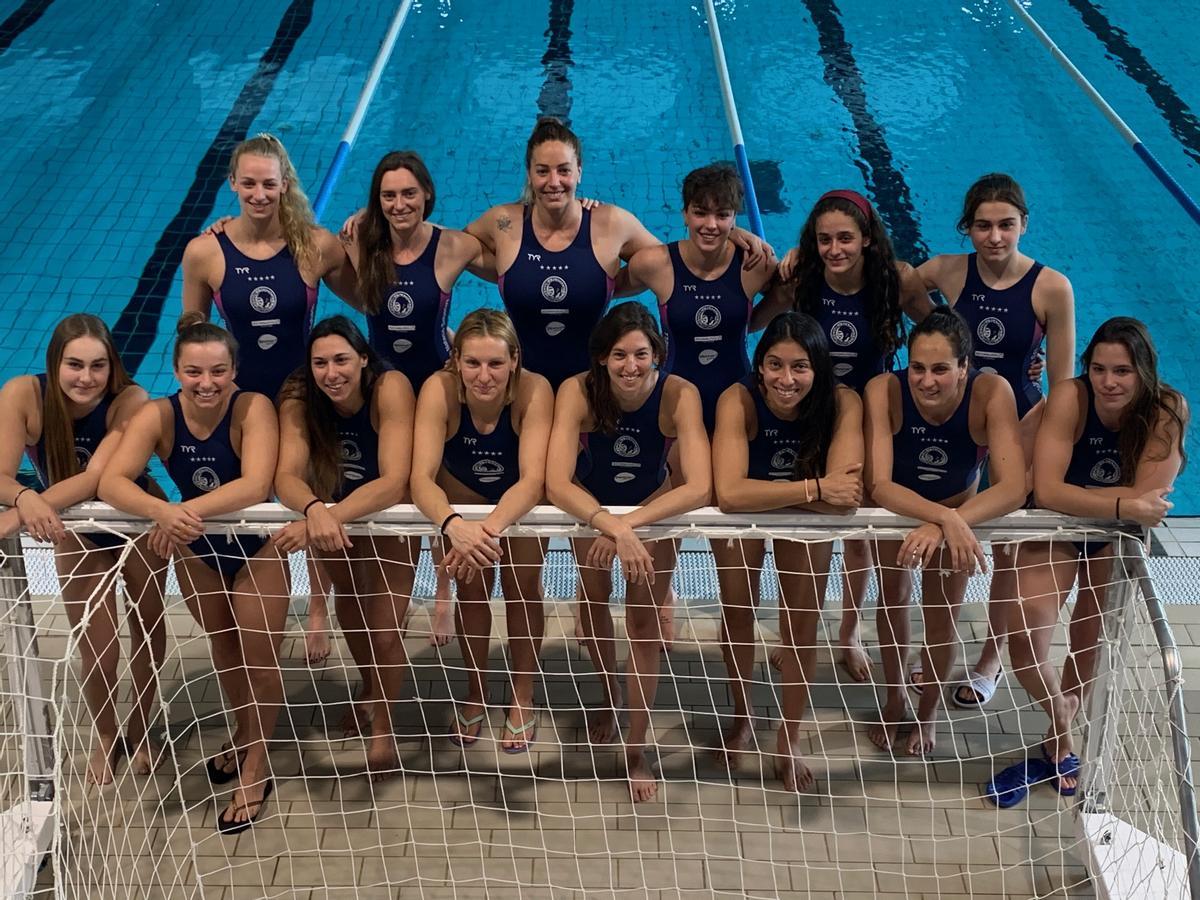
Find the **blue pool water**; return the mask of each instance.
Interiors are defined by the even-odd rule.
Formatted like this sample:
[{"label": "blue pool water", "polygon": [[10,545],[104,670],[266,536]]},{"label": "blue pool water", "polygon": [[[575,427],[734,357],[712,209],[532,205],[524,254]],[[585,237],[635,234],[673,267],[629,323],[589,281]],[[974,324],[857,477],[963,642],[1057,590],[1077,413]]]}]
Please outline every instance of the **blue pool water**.
[{"label": "blue pool water", "polygon": [[[170,390],[168,343],[180,302],[179,251],[200,224],[235,208],[222,176],[229,149],[243,131],[273,130],[285,140],[311,196],[322,178],[393,11],[382,4],[265,0],[213,3],[0,2],[1,168],[8,187],[0,198],[0,308],[5,325],[0,377],[38,370],[48,332],[65,311],[87,309],[121,325],[140,380],[156,393]],[[1008,170],[1024,184],[1033,210],[1024,249],[1070,276],[1076,289],[1079,348],[1102,319],[1121,312],[1145,319],[1158,340],[1167,379],[1193,397],[1200,396],[1200,374],[1191,365],[1197,318],[1189,286],[1200,281],[1192,245],[1200,233],[1003,2],[908,0],[902,14],[879,0],[726,0],[717,6],[768,237],[780,251],[791,244],[814,197],[832,186],[866,187],[889,223],[900,254],[914,260],[963,247],[954,227],[963,190],[983,171]],[[678,185],[687,170],[731,154],[701,6],[656,0],[621,5],[521,0],[497,16],[494,2],[436,0],[415,5],[325,218],[330,228],[363,202],[373,163],[387,150],[410,146],[425,155],[439,188],[436,220],[456,227],[520,191],[523,142],[538,111],[567,115],[584,140],[583,193],[628,207],[664,240],[681,236]],[[1191,193],[1200,196],[1200,26],[1165,6],[1140,0],[1039,0],[1028,8]],[[452,321],[478,305],[497,303],[495,289],[467,276],[456,290]],[[1176,492],[1177,512],[1200,515],[1200,473],[1188,472]],[[323,291],[322,313],[341,305]]]}]

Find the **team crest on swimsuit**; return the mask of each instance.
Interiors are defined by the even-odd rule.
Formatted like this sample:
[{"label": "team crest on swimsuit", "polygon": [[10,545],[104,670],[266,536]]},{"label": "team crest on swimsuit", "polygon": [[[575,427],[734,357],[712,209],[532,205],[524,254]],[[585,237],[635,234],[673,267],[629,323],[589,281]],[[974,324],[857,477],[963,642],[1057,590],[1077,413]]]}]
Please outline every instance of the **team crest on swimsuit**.
[{"label": "team crest on swimsuit", "polygon": [[85,470],[92,456],[91,452],[85,447],[76,445],[74,449],[78,466],[80,470]]},{"label": "team crest on swimsuit", "polygon": [[632,458],[640,455],[640,446],[635,438],[629,435],[622,435],[613,442],[613,452],[619,456],[626,458]]},{"label": "team crest on swimsuit", "polygon": [[857,340],[858,334],[856,326],[853,323],[846,320],[838,320],[830,329],[830,338],[832,342],[840,346],[850,346]]},{"label": "team crest on swimsuit", "polygon": [[1121,472],[1119,462],[1110,458],[1103,458],[1094,465],[1089,473],[1092,480],[1098,483],[1113,485],[1118,484],[1121,479]]},{"label": "team crest on swimsuit", "polygon": [[355,441],[348,439],[343,439],[340,444],[341,461],[346,462],[356,462],[361,461],[363,457],[360,449]]},{"label": "team crest on swimsuit", "polygon": [[481,483],[493,483],[501,479],[505,472],[504,466],[496,460],[484,458],[477,461],[472,465],[472,471],[478,478]]},{"label": "team crest on swimsuit", "polygon": [[550,302],[557,303],[564,301],[568,293],[568,286],[564,279],[556,275],[551,275],[544,280],[541,286],[541,293],[544,299]]},{"label": "team crest on swimsuit", "polygon": [[918,456],[918,461],[927,466],[938,468],[942,468],[946,467],[949,461],[948,455],[941,447],[933,446],[923,448]]},{"label": "team crest on swimsuit", "polygon": [[396,318],[405,318],[411,315],[414,309],[415,304],[412,298],[408,293],[401,291],[396,291],[389,296],[387,303],[388,309],[391,315]]},{"label": "team crest on swimsuit", "polygon": [[977,336],[983,343],[994,346],[1002,341],[1005,336],[1005,328],[1001,320],[995,317],[987,317],[979,322],[977,329]]},{"label": "team crest on swimsuit", "polygon": [[785,447],[775,452],[772,456],[770,462],[770,469],[773,471],[791,471],[795,466],[797,459],[797,452],[795,448]]},{"label": "team crest on swimsuit", "polygon": [[274,291],[270,288],[266,286],[258,286],[252,290],[249,296],[249,301],[252,308],[255,312],[262,314],[268,313],[274,310],[277,305],[277,297]]},{"label": "team crest on swimsuit", "polygon": [[710,304],[700,307],[697,311],[695,317],[695,324],[700,328],[704,330],[712,330],[716,328],[720,325],[722,317],[720,311],[716,306]]},{"label": "team crest on swimsuit", "polygon": [[198,468],[193,474],[192,479],[194,486],[200,490],[207,492],[211,492],[221,486],[220,479],[212,468],[206,466]]},{"label": "team crest on swimsuit", "polygon": [[545,325],[545,333],[549,336],[553,337],[562,333],[565,329],[565,323],[558,321],[551,321]]}]

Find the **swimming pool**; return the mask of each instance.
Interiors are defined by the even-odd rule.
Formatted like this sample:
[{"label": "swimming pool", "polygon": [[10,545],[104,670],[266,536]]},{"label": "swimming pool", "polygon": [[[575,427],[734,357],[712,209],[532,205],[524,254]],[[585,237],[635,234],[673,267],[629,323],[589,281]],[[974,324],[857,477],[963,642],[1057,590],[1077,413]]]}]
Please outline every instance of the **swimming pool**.
[{"label": "swimming pool", "polygon": [[[229,150],[244,131],[273,130],[286,142],[311,194],[316,191],[393,10],[303,1],[89,4],[77,0],[0,4],[0,88],[9,99],[0,114],[8,139],[0,149],[9,188],[0,200],[0,307],[7,321],[0,377],[38,370],[48,332],[66,310],[86,309],[121,327],[133,368],[153,393],[171,388],[167,349],[180,299],[178,253],[201,224],[235,207],[222,179]],[[1025,250],[1068,274],[1075,285],[1080,348],[1103,318],[1121,312],[1144,318],[1158,339],[1168,381],[1196,398],[1200,377],[1190,364],[1197,317],[1186,286],[1200,279],[1191,249],[1194,226],[1002,2],[940,3],[910,0],[899,17],[892,5],[864,0],[727,0],[719,5],[729,64],[770,241],[780,250],[792,242],[813,199],[830,186],[865,186],[889,223],[900,254],[912,260],[963,246],[953,228],[965,187],[983,171],[1008,170],[1023,183],[1032,203]],[[681,236],[678,185],[687,170],[731,154],[701,6],[641,1],[621,14],[608,4],[520,1],[497,17],[494,3],[437,1],[415,4],[325,219],[332,228],[363,201],[372,166],[385,150],[411,146],[426,157],[439,189],[435,220],[457,227],[520,191],[523,142],[538,112],[566,115],[584,139],[583,193],[622,204],[664,240]],[[1159,4],[1054,0],[1029,8],[1188,190],[1200,195],[1200,127],[1196,119],[1200,27]],[[498,303],[495,288],[466,277],[455,292],[452,322],[477,305]],[[1176,513],[1200,514],[1200,475],[1189,471],[1176,490]],[[321,313],[341,305],[323,291]]]}]

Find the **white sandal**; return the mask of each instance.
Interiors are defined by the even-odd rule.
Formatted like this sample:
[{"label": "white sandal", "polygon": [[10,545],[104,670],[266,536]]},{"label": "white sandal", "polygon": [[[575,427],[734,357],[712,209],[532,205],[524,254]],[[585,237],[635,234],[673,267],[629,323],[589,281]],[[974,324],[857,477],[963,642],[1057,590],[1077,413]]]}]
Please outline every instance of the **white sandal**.
[{"label": "white sandal", "polygon": [[[923,679],[924,672],[922,663],[918,662],[909,667],[908,671],[907,688],[919,696],[923,693],[924,686]],[[914,680],[921,677],[921,681]]]},{"label": "white sandal", "polygon": [[[1001,667],[993,679],[976,672],[971,672],[966,680],[960,683],[951,695],[952,702],[959,708],[971,709],[984,707],[991,701],[1004,678],[1005,672]],[[960,698],[960,693],[965,689],[969,689],[974,697],[974,701],[965,701]]]}]

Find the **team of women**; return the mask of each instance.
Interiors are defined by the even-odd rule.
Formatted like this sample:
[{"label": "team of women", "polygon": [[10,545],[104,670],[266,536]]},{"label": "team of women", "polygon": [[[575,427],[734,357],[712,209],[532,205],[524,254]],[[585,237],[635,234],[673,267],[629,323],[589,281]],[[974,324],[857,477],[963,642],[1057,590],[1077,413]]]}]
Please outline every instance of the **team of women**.
[{"label": "team of women", "polygon": [[[366,206],[337,237],[317,226],[284,147],[266,134],[235,149],[229,175],[241,212],[190,243],[185,252],[183,305],[173,357],[178,393],[153,401],[129,378],[101,319],[77,313],[59,323],[47,348],[45,373],[10,380],[0,400],[0,535],[23,531],[54,544],[67,613],[82,632],[83,693],[96,731],[87,777],[107,784],[123,751],[135,773],[151,773],[159,756],[148,734],[164,651],[163,578],[171,558],[188,608],[206,634],[234,725],[230,740],[205,766],[213,784],[237,783],[216,827],[233,834],[254,824],[274,787],[267,750],[284,694],[278,657],[289,605],[288,552],[306,549],[319,619],[329,589],[362,685],[344,729],[365,736],[369,773],[380,779],[399,767],[390,717],[405,675],[404,627],[420,542],[400,537],[349,535],[346,525],[409,501],[441,532],[438,571],[457,584],[457,603],[439,603],[443,632],[452,615],[468,673],[467,693],[455,701],[447,739],[464,748],[485,737],[492,579],[500,577],[510,647],[509,700],[498,744],[505,753],[525,753],[538,735],[534,691],[544,625],[540,580],[545,541],[506,533],[538,503],[551,502],[597,534],[573,542],[580,573],[578,630],[606,697],[587,722],[591,742],[622,741],[633,800],[653,799],[658,783],[645,753],[663,646],[671,641],[671,582],[678,542],[642,539],[637,530],[711,503],[730,513],[793,509],[833,516],[876,505],[924,523],[896,542],[846,541],[840,659],[855,681],[872,678],[858,620],[873,572],[879,579],[878,633],[885,695],[867,735],[879,748],[923,757],[934,749],[944,693],[958,706],[984,706],[999,684],[1006,641],[1015,677],[1049,716],[1044,769],[1007,767],[986,788],[993,803],[1012,806],[1038,778],[1074,794],[1079,768],[1071,728],[1088,688],[1113,548],[1109,542],[995,545],[988,641],[965,681],[954,685],[956,620],[970,574],[988,563],[972,527],[1034,502],[1064,514],[1157,525],[1172,506],[1166,496],[1185,461],[1186,401],[1159,379],[1155,347],[1141,322],[1120,316],[1104,323],[1088,343],[1074,376],[1074,300],[1066,277],[1020,253],[1029,214],[1021,188],[1007,175],[986,175],[969,188],[959,228],[975,252],[939,255],[915,268],[896,258],[880,217],[860,193],[834,189],[818,199],[793,250],[777,265],[769,247],[735,225],[743,188],[732,168],[713,164],[683,179],[684,238],[663,246],[629,211],[576,198],[583,148],[564,124],[544,118],[528,140],[524,199],[491,208],[462,231],[432,225],[435,185],[416,153],[388,153],[375,169]],[[782,646],[771,656],[784,681],[774,766],[786,789],[805,790],[814,781],[799,744],[833,543],[774,540]],[[715,751],[732,766],[754,746],[750,695],[761,539],[714,543],[722,607],[721,640],[734,716]],[[124,561],[134,702],[122,736],[115,707],[118,617],[111,576],[122,537],[66,530],[57,513],[93,496],[153,523]],[[208,533],[205,522],[273,497],[299,516],[270,537]],[[479,309],[447,330],[454,283],[466,271],[497,283],[505,311]],[[622,680],[609,602],[614,559],[626,581],[628,657]],[[1048,658],[1059,609],[1078,581],[1068,661],[1060,677]],[[367,336],[343,315],[312,323],[320,281],[368,319]],[[921,572],[925,642],[908,660],[912,569]],[[160,458],[180,498],[173,503],[146,473],[152,456]],[[38,488],[16,480],[23,453],[38,470]],[[638,302],[610,302],[649,289],[660,316]],[[491,507],[483,519],[457,512],[464,503]],[[229,330],[207,321],[215,303]],[[1050,392],[1042,397],[1042,343]],[[764,331],[749,359],[747,334]]]}]

